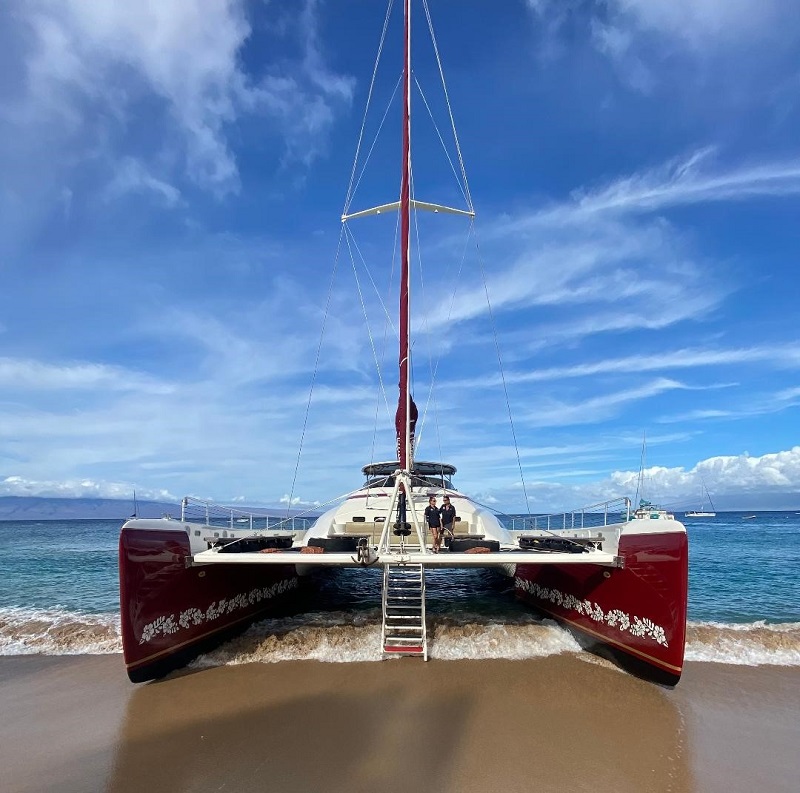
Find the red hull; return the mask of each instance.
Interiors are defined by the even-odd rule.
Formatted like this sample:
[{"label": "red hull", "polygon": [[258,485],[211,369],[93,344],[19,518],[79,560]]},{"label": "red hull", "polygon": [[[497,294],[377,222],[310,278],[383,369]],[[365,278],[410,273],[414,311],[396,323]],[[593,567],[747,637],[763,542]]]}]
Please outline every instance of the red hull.
[{"label": "red hull", "polygon": [[550,616],[578,631],[591,647],[608,651],[621,661],[643,676],[672,685],[678,682],[683,668],[685,641],[688,586],[688,544],[685,532],[622,535],[618,554],[624,558],[624,568],[613,568],[590,565],[518,565],[515,580],[516,594]]},{"label": "red hull", "polygon": [[189,538],[179,522],[176,528],[163,530],[122,528],[119,547],[121,622],[124,658],[130,680],[140,682],[155,678],[183,665],[203,651],[256,620],[269,615],[298,593],[299,581],[294,566],[215,565],[206,567],[187,567],[187,558],[191,556]]}]

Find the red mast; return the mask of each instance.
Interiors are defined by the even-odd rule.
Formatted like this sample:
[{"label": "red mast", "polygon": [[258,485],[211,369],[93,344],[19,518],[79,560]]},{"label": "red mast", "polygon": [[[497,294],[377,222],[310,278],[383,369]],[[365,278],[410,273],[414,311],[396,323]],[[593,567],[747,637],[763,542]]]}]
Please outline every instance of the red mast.
[{"label": "red mast", "polygon": [[401,250],[399,370],[399,393],[396,424],[399,466],[401,470],[411,470],[413,462],[413,425],[416,420],[416,410],[410,395],[409,378],[410,305],[409,301],[410,285],[409,247],[410,237],[410,173],[411,169],[410,148],[410,41],[411,35],[410,0],[405,0],[405,52],[403,74],[404,87],[403,98],[402,161],[401,192],[400,196]]}]

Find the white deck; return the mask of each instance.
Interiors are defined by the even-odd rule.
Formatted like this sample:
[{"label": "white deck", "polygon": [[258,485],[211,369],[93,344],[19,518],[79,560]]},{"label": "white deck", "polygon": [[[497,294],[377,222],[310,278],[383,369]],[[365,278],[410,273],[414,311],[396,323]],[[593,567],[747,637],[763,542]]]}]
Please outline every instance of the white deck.
[{"label": "white deck", "polygon": [[333,567],[385,566],[389,564],[408,563],[422,564],[426,567],[488,567],[512,564],[591,564],[612,567],[622,567],[622,559],[613,554],[595,550],[584,553],[569,553],[517,550],[504,550],[488,553],[461,553],[441,552],[437,554],[414,551],[384,553],[368,566],[358,562],[355,553],[334,553],[304,554],[293,551],[270,553],[253,552],[225,553],[212,549],[195,554],[192,558],[192,564],[196,566],[215,564],[251,564],[320,566]]}]

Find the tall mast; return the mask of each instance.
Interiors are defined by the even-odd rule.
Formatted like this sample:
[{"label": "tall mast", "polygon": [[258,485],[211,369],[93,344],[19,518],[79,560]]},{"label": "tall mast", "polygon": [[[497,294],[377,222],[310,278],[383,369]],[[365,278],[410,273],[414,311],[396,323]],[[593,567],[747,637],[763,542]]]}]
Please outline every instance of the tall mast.
[{"label": "tall mast", "polygon": [[400,469],[410,471],[413,465],[412,422],[416,422],[416,416],[412,416],[412,402],[409,385],[410,295],[410,197],[411,155],[410,147],[411,63],[411,0],[404,0],[405,40],[403,80],[402,169],[400,202],[401,248],[399,371],[399,394],[396,424]]}]

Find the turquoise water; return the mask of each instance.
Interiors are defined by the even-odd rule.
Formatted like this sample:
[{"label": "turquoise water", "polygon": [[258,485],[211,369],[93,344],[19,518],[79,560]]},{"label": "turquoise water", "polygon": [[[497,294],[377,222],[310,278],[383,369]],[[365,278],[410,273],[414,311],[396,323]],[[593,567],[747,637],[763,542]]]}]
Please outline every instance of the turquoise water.
[{"label": "turquoise water", "polygon": [[[800,513],[762,512],[758,513],[720,513],[714,519],[685,519],[690,543],[689,657],[745,663],[800,663]],[[119,651],[117,553],[120,521],[0,521],[0,653],[43,652],[110,652]],[[543,642],[554,651],[569,649],[569,640],[534,633],[542,627],[514,597],[509,580],[481,571],[432,571],[427,575],[428,615],[440,629],[442,657],[449,657],[443,644],[450,640],[462,657],[469,657],[473,644],[477,658],[486,654],[485,644],[499,657],[519,657],[528,642]],[[270,632],[330,645],[333,633],[352,634],[350,640],[372,647],[371,638],[379,622],[380,578],[376,571],[356,570],[318,576],[319,595],[314,613],[265,627],[254,641],[263,643]]]}]

